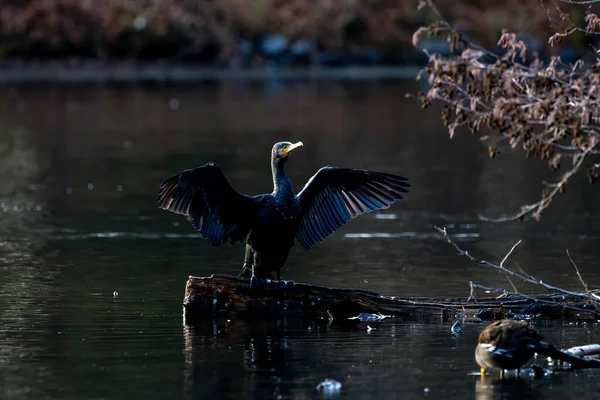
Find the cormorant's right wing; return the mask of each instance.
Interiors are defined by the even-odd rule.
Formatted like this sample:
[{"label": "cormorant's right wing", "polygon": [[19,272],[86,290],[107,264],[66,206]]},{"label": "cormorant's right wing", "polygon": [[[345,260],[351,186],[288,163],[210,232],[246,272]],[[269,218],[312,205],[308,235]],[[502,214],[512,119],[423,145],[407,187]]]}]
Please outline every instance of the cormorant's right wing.
[{"label": "cormorant's right wing", "polygon": [[160,184],[158,192],[158,204],[161,209],[188,216],[195,229],[215,246],[225,243],[234,243],[245,240],[257,215],[257,205],[251,197],[239,193],[229,183],[218,165],[211,162],[197,168],[185,170],[174,175]]}]

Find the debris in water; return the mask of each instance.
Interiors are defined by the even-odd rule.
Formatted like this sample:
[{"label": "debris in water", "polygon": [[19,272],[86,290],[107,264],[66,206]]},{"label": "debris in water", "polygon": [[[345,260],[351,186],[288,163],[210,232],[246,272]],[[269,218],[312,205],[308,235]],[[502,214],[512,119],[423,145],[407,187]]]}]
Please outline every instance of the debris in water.
[{"label": "debris in water", "polygon": [[545,372],[543,368],[540,366],[536,364],[532,364],[531,368],[533,372],[534,379],[541,379],[545,376]]},{"label": "debris in water", "polygon": [[376,328],[373,328],[368,325],[367,326],[367,331],[369,334],[372,330],[376,330]]},{"label": "debris in water", "polygon": [[174,111],[178,109],[179,109],[180,105],[179,99],[173,98],[169,101],[169,108]]},{"label": "debris in water", "polygon": [[119,293],[116,291],[113,292],[113,297],[116,298],[119,296]]},{"label": "debris in water", "polygon": [[340,389],[341,389],[342,385],[341,383],[333,379],[327,378],[316,386],[316,389],[323,392],[324,393],[328,394],[332,394],[339,393]]},{"label": "debris in water", "polygon": [[456,321],[451,328],[451,332],[454,334],[460,334],[462,330],[462,319],[461,321],[460,319]]},{"label": "debris in water", "polygon": [[330,322],[333,321],[334,318],[333,317],[329,310],[327,310],[328,317],[328,321]]},{"label": "debris in water", "polygon": [[364,313],[362,313],[355,317],[350,317],[347,319],[352,320],[358,319],[361,322],[371,322],[380,321],[386,318],[390,318],[393,316],[389,315],[384,315],[380,313],[376,314]]}]

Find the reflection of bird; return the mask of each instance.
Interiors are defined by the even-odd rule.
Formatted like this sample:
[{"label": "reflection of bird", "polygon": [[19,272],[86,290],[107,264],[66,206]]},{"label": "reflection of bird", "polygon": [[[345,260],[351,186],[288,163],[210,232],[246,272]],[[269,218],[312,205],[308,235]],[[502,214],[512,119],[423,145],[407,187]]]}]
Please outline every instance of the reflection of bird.
[{"label": "reflection of bird", "polygon": [[519,369],[533,357],[543,337],[534,328],[526,322],[510,320],[502,320],[493,322],[484,328],[479,336],[478,343],[475,353],[475,358],[481,369],[482,376],[486,368],[493,368],[500,369],[503,377],[503,370]]},{"label": "reflection of bird", "polygon": [[328,167],[321,168],[307,183],[299,193],[295,195],[290,181],[282,168],[291,151],[300,147],[302,143],[279,142],[272,147],[271,162],[274,189],[271,194],[248,196],[239,193],[231,186],[218,166],[212,163],[178,173],[161,183],[158,193],[159,208],[188,216],[197,231],[216,246],[246,240],[246,251],[242,275],[247,277],[251,271],[251,284],[259,283],[254,278],[269,278],[274,270],[279,280],[281,269],[287,258],[295,237],[308,251],[351,219],[364,213],[386,208],[407,194],[409,185],[406,178],[390,174],[365,170]]}]

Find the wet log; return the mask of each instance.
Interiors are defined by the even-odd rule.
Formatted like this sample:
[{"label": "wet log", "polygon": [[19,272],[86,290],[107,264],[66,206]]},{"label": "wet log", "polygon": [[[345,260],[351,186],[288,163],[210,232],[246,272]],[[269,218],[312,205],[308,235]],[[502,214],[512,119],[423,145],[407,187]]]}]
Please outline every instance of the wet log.
[{"label": "wet log", "polygon": [[508,318],[579,321],[597,321],[600,317],[600,309],[597,303],[582,302],[581,298],[570,297],[562,294],[545,294],[533,296],[510,294],[491,298],[450,298],[446,299],[424,298],[406,298],[391,296],[385,296],[369,290],[348,288],[333,288],[317,285],[301,283],[282,289],[270,284],[250,289],[249,280],[228,275],[216,274],[208,277],[188,277],[183,304],[186,324],[205,317],[225,316],[247,316],[257,318],[270,318],[297,317],[316,320],[326,320],[332,318],[337,322],[357,321],[348,319],[363,313],[384,315],[408,321],[443,322],[460,318],[475,319],[485,321]]}]

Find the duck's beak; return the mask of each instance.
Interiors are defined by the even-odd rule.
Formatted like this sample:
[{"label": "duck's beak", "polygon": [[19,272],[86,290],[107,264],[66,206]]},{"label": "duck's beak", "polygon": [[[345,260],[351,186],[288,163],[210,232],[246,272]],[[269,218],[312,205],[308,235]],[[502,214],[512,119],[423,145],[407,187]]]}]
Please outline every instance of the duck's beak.
[{"label": "duck's beak", "polygon": [[288,154],[295,149],[303,146],[303,144],[302,142],[298,142],[289,146],[283,150],[284,155],[285,154]]}]

